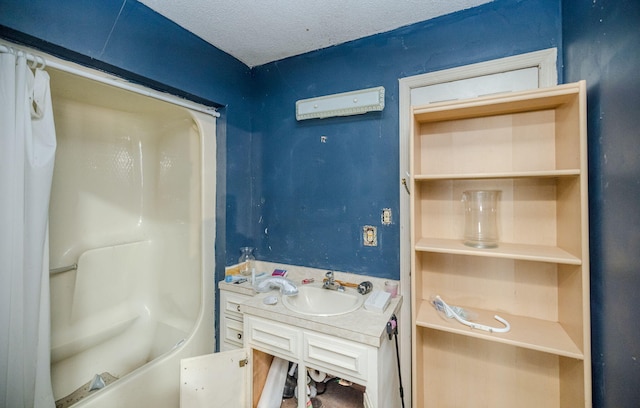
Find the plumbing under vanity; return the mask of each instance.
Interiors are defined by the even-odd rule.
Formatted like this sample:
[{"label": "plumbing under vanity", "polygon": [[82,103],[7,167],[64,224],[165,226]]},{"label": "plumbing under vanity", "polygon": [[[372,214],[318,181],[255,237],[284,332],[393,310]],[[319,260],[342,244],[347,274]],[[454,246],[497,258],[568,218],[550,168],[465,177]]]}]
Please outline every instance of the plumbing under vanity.
[{"label": "plumbing under vanity", "polygon": [[[220,296],[220,353],[184,360],[181,369],[181,407],[190,407],[205,403],[215,407],[256,407],[264,390],[272,361],[276,357],[297,365],[298,378],[296,399],[298,408],[306,407],[307,370],[355,384],[364,390],[362,406],[368,408],[397,407],[401,406],[395,344],[387,332],[387,324],[394,314],[398,314],[402,301],[400,296],[391,299],[384,310],[363,307],[367,298],[383,290],[384,280],[358,275],[335,272],[335,282],[359,283],[365,280],[372,282],[372,291],[363,295],[355,288],[338,285],[328,288],[325,271],[309,268],[289,267],[287,280],[295,285],[297,292],[293,297],[281,294],[292,288],[283,288],[280,284],[270,285],[272,289],[262,293],[256,292],[250,281],[239,283],[219,282]],[[266,271],[273,270],[272,264],[259,262],[256,267]]]}]

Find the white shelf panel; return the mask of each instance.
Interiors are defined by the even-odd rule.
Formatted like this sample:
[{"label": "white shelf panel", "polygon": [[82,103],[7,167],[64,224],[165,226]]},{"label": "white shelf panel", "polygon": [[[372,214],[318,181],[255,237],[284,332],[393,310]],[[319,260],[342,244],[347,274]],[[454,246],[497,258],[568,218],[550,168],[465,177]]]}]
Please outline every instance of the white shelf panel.
[{"label": "white shelf panel", "polygon": [[519,112],[526,112],[549,109],[555,109],[563,105],[571,103],[580,92],[580,87],[573,84],[568,84],[550,88],[506,94],[491,95],[462,101],[452,101],[429,104],[422,107],[413,107],[414,118],[420,122],[437,122],[463,119],[468,118],[504,115]]},{"label": "white shelf panel", "polygon": [[432,304],[426,300],[418,300],[417,307],[416,326],[423,327],[515,346],[580,360],[584,360],[584,354],[577,346],[558,322],[544,320],[473,308],[467,308],[463,305],[458,305],[477,314],[476,322],[494,327],[504,326],[492,317],[496,314],[508,321],[512,329],[507,333],[492,333],[468,327],[452,319],[448,319],[435,310]]},{"label": "white shelf panel", "polygon": [[581,265],[582,263],[579,258],[557,247],[549,246],[506,243],[500,243],[497,248],[480,249],[464,245],[462,240],[431,238],[420,238],[414,247],[416,251],[444,253],[450,254],[502,258],[542,262],[547,262],[574,265]]},{"label": "white shelf panel", "polygon": [[553,178],[579,176],[581,172],[579,169],[568,169],[564,170],[533,171],[529,172],[508,172],[460,174],[453,173],[443,174],[418,174],[413,177],[417,181],[430,181],[453,180],[495,179],[530,178]]}]

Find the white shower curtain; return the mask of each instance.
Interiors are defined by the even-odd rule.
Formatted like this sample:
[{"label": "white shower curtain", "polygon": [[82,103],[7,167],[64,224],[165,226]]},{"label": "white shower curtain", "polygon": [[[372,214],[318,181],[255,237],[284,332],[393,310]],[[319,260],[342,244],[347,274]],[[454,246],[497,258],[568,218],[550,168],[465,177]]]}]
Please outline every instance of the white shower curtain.
[{"label": "white shower curtain", "polygon": [[48,74],[39,68],[33,73],[23,55],[0,51],[0,406],[9,408],[54,407],[50,376],[50,330],[48,256],[48,211],[56,143]]}]

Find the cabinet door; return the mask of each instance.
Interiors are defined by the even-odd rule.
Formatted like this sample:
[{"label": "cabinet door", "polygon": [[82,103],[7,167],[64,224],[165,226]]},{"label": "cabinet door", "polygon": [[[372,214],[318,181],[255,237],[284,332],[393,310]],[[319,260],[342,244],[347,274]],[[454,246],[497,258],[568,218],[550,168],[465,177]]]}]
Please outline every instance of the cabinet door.
[{"label": "cabinet door", "polygon": [[248,352],[244,349],[229,351],[199,356],[181,360],[180,373],[180,408],[227,408],[231,407],[248,408],[249,404],[248,385],[250,368],[248,363]]}]

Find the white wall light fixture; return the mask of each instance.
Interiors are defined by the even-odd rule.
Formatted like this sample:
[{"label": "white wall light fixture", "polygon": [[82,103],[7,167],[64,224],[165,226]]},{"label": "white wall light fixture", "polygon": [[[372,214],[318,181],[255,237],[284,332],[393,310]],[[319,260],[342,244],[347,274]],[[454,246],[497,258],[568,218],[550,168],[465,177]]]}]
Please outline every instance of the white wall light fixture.
[{"label": "white wall light fixture", "polygon": [[313,98],[300,100],[296,102],[296,118],[298,121],[307,119],[320,118],[325,118],[337,116],[347,116],[366,113],[372,111],[382,111],[384,108],[384,102],[385,90],[383,86],[329,95]]}]

